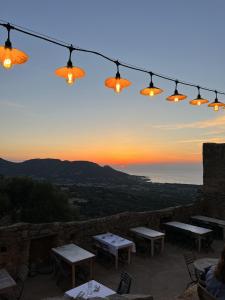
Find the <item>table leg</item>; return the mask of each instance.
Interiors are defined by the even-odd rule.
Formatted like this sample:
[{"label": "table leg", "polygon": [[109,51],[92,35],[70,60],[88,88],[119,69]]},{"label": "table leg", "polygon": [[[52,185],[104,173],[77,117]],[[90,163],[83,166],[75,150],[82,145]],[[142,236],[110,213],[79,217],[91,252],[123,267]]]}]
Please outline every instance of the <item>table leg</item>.
[{"label": "table leg", "polygon": [[201,250],[201,237],[198,237],[198,252],[202,251]]},{"label": "table leg", "polygon": [[75,285],[75,264],[72,264],[72,286],[74,289]]},{"label": "table leg", "polygon": [[90,260],[90,280],[94,279],[93,278],[93,264],[94,262],[92,258]]},{"label": "table leg", "polygon": [[151,256],[154,256],[154,239],[151,239]]},{"label": "table leg", "polygon": [[162,237],[161,242],[161,253],[165,252],[164,251],[164,247],[165,241],[164,237]]},{"label": "table leg", "polygon": [[225,227],[223,227],[223,240],[225,240]]},{"label": "table leg", "polygon": [[128,264],[131,264],[131,247],[129,247],[128,250]]},{"label": "table leg", "polygon": [[115,267],[117,271],[118,268],[118,251],[115,256]]}]

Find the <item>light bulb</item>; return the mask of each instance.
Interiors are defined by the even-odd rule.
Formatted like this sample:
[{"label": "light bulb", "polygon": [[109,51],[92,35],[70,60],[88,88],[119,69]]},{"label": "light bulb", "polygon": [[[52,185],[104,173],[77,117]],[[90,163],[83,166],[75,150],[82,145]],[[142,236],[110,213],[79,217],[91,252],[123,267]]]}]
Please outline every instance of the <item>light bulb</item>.
[{"label": "light bulb", "polygon": [[214,111],[218,111],[219,110],[219,106],[217,105],[214,106]]},{"label": "light bulb", "polygon": [[176,96],[174,99],[175,102],[178,102],[179,100],[178,96],[177,98]]},{"label": "light bulb", "polygon": [[119,82],[117,82],[115,88],[116,93],[120,93],[121,89],[121,86]]},{"label": "light bulb", "polygon": [[74,81],[73,74],[72,73],[68,73],[68,76],[67,80],[66,80],[69,85],[72,85],[73,84],[75,80]]},{"label": "light bulb", "polygon": [[12,68],[13,64],[12,66],[12,62],[10,58],[5,58],[3,62],[3,66],[5,69],[9,69]]},{"label": "light bulb", "polygon": [[198,101],[197,104],[199,107],[201,105],[201,101]]},{"label": "light bulb", "polygon": [[154,91],[152,89],[149,93],[149,96],[154,96]]}]

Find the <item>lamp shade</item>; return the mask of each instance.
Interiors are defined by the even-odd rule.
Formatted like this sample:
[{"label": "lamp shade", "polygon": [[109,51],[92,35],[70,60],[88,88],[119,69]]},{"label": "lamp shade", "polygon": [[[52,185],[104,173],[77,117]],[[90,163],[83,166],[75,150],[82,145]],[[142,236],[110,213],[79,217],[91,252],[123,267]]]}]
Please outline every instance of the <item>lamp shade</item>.
[{"label": "lamp shade", "polygon": [[105,80],[105,86],[108,88],[112,88],[117,93],[121,92],[123,88],[126,88],[130,86],[131,84],[132,83],[128,80],[123,78],[117,77],[110,77]]},{"label": "lamp shade", "polygon": [[22,64],[26,62],[28,60],[29,56],[24,52],[20,50],[15,48],[11,48],[3,46],[0,46],[0,63],[7,69],[11,68],[13,65],[18,64]]},{"label": "lamp shade", "polygon": [[190,101],[188,102],[192,105],[196,105],[199,106],[203,104],[205,104],[209,102],[208,100],[203,98],[200,96],[197,97],[197,98]]},{"label": "lamp shade", "polygon": [[75,79],[84,77],[85,75],[85,71],[82,69],[78,67],[72,66],[73,67],[63,66],[65,67],[61,67],[55,70],[55,74],[60,77],[65,78],[68,84],[70,85],[74,83]]},{"label": "lamp shade", "polygon": [[176,89],[173,95],[167,97],[166,99],[171,102],[178,102],[187,98],[187,96],[179,93],[177,89]]},{"label": "lamp shade", "polygon": [[220,107],[221,108],[224,108],[225,106],[225,104],[219,101],[218,100],[216,97],[215,101],[209,104],[208,103],[208,107],[213,107],[214,111],[218,111]]},{"label": "lamp shade", "polygon": [[153,86],[152,87],[150,86],[146,88],[145,88],[140,91],[140,94],[146,96],[154,96],[162,93],[163,91],[163,90],[157,87]]}]

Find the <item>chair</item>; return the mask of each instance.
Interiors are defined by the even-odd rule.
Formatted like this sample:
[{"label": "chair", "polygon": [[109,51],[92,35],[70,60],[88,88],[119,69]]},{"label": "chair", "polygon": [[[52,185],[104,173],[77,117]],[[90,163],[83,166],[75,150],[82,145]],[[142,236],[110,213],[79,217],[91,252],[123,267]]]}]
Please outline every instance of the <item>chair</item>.
[{"label": "chair", "polygon": [[124,272],[122,272],[121,275],[119,284],[117,290],[117,294],[121,294],[119,295],[125,294],[129,294],[130,291],[132,278],[131,277],[128,273]]},{"label": "chair", "polygon": [[17,275],[15,279],[15,280],[17,284],[14,290],[14,297],[16,300],[20,300],[21,299],[24,288],[24,284],[29,272],[28,266],[24,264],[19,267]]},{"label": "chair", "polygon": [[187,253],[183,254],[185,262],[188,272],[189,276],[191,280],[187,285],[187,287],[188,287],[193,284],[198,282],[198,277],[196,273],[196,271],[194,267],[195,255],[191,252],[189,253]]},{"label": "chair", "polygon": [[58,287],[59,285],[59,283],[63,280],[68,279],[70,277],[70,273],[68,271],[64,266],[59,258],[55,255],[52,256],[54,263],[54,273],[53,273],[56,277],[56,283]]},{"label": "chair", "polygon": [[216,298],[207,291],[202,285],[198,284],[197,289],[198,295],[200,300],[216,300]]},{"label": "chair", "polygon": [[109,246],[98,242],[96,240],[94,247],[95,245],[96,255],[97,259],[99,263],[106,264],[110,266],[111,266],[114,260],[114,258],[112,254],[111,254],[109,250]]}]

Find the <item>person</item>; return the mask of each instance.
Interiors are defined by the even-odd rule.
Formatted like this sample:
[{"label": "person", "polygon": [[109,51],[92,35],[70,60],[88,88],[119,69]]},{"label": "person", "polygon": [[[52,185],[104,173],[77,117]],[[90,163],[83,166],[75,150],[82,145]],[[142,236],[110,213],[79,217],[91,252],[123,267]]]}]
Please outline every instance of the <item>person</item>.
[{"label": "person", "polygon": [[217,265],[210,268],[206,274],[206,288],[210,294],[212,294],[216,299],[221,300],[225,300],[225,246],[222,252],[221,251],[221,256]]}]

